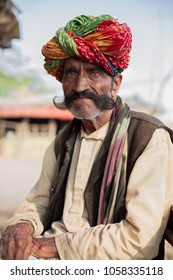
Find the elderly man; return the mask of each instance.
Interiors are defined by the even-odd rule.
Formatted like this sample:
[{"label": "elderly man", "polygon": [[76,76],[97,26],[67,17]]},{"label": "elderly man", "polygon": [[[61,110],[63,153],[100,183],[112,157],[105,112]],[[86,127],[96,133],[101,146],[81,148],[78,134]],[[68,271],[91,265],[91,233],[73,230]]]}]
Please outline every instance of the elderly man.
[{"label": "elderly man", "polygon": [[56,98],[54,103],[58,108],[70,110],[75,118],[60,130],[56,138],[45,153],[41,175],[38,181],[21,206],[14,214],[7,224],[2,237],[3,259],[28,259],[30,255],[40,258],[73,259],[113,259],[117,260],[140,259],[164,259],[164,234],[173,201],[173,148],[170,136],[172,132],[157,119],[142,113],[132,112],[117,94],[122,81],[122,71],[128,67],[132,36],[128,24],[121,24],[111,16],[103,15],[98,17],[79,16],[67,23],[65,27],[58,30],[55,36],[43,47],[42,52],[45,57],[45,69],[58,80],[62,83],[64,94],[64,101],[60,103]]}]

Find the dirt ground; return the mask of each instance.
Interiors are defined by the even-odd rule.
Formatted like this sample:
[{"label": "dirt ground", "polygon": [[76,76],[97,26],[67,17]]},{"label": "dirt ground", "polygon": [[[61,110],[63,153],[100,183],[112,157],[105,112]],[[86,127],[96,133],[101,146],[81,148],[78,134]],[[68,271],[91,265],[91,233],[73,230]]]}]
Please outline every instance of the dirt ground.
[{"label": "dirt ground", "polygon": [[[1,192],[0,199],[0,223],[1,227],[6,220],[12,214],[14,210],[18,208],[26,195],[39,178],[42,163],[42,159],[14,158],[0,157],[0,194]],[[171,247],[166,244],[166,259],[173,259],[173,247]]]}]

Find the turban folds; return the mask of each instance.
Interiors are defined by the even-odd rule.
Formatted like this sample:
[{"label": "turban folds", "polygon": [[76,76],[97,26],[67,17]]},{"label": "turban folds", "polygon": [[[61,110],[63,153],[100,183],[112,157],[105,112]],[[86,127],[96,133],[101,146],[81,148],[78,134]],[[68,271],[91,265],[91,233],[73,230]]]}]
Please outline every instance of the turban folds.
[{"label": "turban folds", "polygon": [[66,26],[57,30],[56,35],[47,44],[42,47],[42,53],[45,58],[45,62],[44,66],[48,73],[57,78],[61,83],[62,79],[63,63],[65,59],[72,57],[77,57],[99,66],[105,70],[109,75],[114,76],[120,73],[128,67],[130,58],[129,54],[131,49],[132,37],[131,31],[127,24],[121,24],[111,16],[107,15],[103,15],[95,17],[93,16],[87,16],[81,15],[68,22]]}]

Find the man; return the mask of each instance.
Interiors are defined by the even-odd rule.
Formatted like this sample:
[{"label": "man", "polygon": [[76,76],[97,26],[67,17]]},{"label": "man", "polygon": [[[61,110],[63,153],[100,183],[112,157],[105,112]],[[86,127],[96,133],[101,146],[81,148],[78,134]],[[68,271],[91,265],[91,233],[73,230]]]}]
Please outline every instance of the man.
[{"label": "man", "polygon": [[40,258],[75,259],[163,259],[164,234],[173,201],[173,148],[170,136],[171,132],[158,120],[145,114],[131,112],[128,106],[121,101],[117,94],[122,81],[122,71],[128,67],[131,44],[131,32],[127,24],[121,24],[111,16],[103,15],[96,17],[80,16],[67,23],[66,27],[59,29],[54,37],[43,47],[42,52],[45,57],[45,69],[58,80],[62,83],[65,98],[63,103],[55,101],[55,105],[59,108],[64,109],[68,108],[73,114],[75,118],[60,131],[54,141],[47,150],[45,154],[41,176],[21,207],[8,222],[2,237],[3,259],[28,259],[30,255]]}]

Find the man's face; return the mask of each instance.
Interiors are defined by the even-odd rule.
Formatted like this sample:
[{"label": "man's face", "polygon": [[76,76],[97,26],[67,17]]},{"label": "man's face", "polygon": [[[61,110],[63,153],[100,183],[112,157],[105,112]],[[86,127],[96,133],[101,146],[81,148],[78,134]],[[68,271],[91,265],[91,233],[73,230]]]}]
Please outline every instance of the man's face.
[{"label": "man's face", "polygon": [[112,99],[113,94],[114,82],[114,78],[108,75],[104,70],[100,68],[96,65],[82,60],[77,58],[70,58],[65,61],[64,65],[63,74],[62,84],[65,96],[65,101],[68,108],[76,118],[93,120],[106,110],[110,110],[114,107],[115,95]]}]

